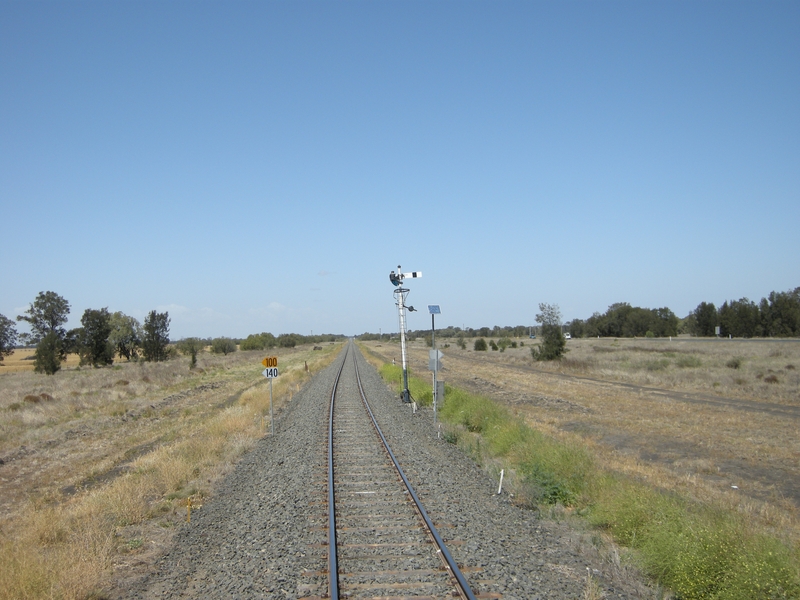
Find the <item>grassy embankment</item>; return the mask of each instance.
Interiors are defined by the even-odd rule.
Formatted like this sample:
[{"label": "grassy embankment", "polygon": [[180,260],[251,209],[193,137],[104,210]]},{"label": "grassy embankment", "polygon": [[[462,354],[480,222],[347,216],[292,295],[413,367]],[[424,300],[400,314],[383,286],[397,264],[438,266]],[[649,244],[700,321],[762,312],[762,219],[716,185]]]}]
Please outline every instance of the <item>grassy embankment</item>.
[{"label": "grassy embankment", "polygon": [[[70,599],[100,598],[115,566],[129,561],[131,556],[144,551],[150,540],[186,518],[190,503],[196,510],[213,491],[214,485],[258,439],[269,432],[269,388],[260,376],[260,353],[238,352],[227,357],[208,357],[204,368],[189,372],[184,358],[156,364],[122,364],[106,369],[63,370],[53,377],[14,372],[3,375],[0,414],[0,449],[6,457],[13,448],[35,449],[39,458],[29,464],[28,471],[45,463],[56,463],[57,469],[42,469],[24,486],[16,482],[16,498],[0,519],[0,598],[20,600],[48,598]],[[329,363],[339,348],[338,344],[319,352],[296,350],[281,356],[281,375],[273,382],[273,399],[276,410],[283,406],[312,374]],[[15,468],[25,457],[2,467]],[[13,493],[5,481],[4,492]]]},{"label": "grassy embankment", "polygon": [[[682,599],[748,600],[800,598],[800,550],[789,541],[762,530],[743,516],[712,503],[701,503],[620,474],[601,470],[588,447],[554,439],[515,419],[506,408],[489,399],[448,386],[440,420],[448,424],[447,439],[465,449],[481,464],[499,472],[500,467],[512,474],[511,482],[518,500],[528,505],[568,507],[573,514],[583,517],[593,526],[610,533],[617,542],[632,549],[631,558],[660,584],[672,590]],[[429,381],[411,377],[408,385],[413,397],[423,406],[432,402]],[[383,363],[379,370],[388,382],[400,384],[401,368]]]}]

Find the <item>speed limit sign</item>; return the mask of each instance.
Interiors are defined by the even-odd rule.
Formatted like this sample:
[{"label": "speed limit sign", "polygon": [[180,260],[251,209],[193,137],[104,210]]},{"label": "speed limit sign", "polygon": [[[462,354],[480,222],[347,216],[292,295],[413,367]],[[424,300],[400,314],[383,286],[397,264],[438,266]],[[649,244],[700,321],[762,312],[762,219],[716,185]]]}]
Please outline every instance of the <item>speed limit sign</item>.
[{"label": "speed limit sign", "polygon": [[266,378],[270,379],[278,377],[278,360],[276,356],[272,356],[270,357],[266,357],[262,360],[262,364],[266,367],[262,373]]}]

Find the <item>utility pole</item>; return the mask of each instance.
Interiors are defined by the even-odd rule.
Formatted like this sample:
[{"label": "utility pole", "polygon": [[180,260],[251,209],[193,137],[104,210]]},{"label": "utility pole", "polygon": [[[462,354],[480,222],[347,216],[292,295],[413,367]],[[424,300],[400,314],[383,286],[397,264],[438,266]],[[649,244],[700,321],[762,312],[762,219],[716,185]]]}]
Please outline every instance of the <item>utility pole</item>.
[{"label": "utility pole", "polygon": [[397,273],[391,271],[389,277],[391,282],[395,287],[394,294],[398,311],[401,342],[401,354],[403,377],[403,381],[402,402],[409,403],[412,401],[408,387],[407,359],[406,348],[406,309],[410,312],[415,311],[414,306],[406,306],[406,299],[410,290],[403,287],[403,281],[407,278],[418,278],[422,276],[421,272],[402,273],[400,264],[397,266]]}]

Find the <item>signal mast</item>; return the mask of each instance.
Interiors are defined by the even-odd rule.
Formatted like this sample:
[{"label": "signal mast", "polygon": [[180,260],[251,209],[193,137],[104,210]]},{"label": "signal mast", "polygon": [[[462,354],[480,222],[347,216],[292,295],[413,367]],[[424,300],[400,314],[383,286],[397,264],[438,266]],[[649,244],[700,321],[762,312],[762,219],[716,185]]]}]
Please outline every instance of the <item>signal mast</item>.
[{"label": "signal mast", "polygon": [[389,277],[390,281],[395,287],[394,293],[398,310],[399,322],[401,341],[401,352],[403,379],[403,390],[401,395],[403,403],[409,403],[412,401],[408,387],[407,359],[406,352],[406,318],[405,311],[414,312],[414,306],[406,306],[406,299],[410,290],[403,287],[403,281],[407,278],[420,278],[423,274],[419,271],[407,273],[402,273],[400,264],[398,265],[397,272],[391,271]]}]

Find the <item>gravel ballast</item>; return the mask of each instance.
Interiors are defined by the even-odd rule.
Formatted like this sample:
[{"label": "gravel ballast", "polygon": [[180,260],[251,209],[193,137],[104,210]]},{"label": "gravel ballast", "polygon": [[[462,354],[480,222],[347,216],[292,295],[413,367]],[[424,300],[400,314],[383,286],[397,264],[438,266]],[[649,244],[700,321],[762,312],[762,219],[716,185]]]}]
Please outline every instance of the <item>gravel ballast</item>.
[{"label": "gravel ballast", "polygon": [[[112,596],[125,600],[152,598],[302,598],[325,596],[327,589],[326,447],[328,402],[334,377],[345,355],[344,351],[300,391],[275,423],[275,435],[264,437],[221,483],[202,509],[192,514],[191,524],[182,525],[171,548],[160,558],[150,573]],[[587,585],[602,592],[593,598],[626,599],[654,597],[652,591],[618,569],[613,561],[603,560],[583,536],[563,524],[540,519],[536,512],[515,506],[506,494],[497,495],[497,483],[456,447],[437,437],[430,409],[412,412],[385,383],[352,343],[349,351],[356,353],[364,390],[389,444],[445,541],[456,541],[449,548],[476,592],[492,597],[526,600],[584,598]]]}]

